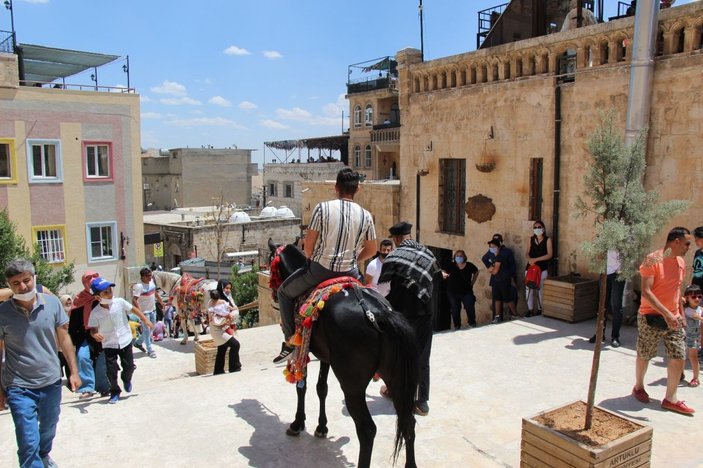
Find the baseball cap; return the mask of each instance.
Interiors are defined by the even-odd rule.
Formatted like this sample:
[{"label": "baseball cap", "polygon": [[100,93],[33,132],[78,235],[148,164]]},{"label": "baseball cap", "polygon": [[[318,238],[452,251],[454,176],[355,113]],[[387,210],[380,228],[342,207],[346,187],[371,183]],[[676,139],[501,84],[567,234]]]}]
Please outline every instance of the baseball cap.
[{"label": "baseball cap", "polygon": [[92,291],[96,294],[101,292],[111,287],[115,287],[115,284],[109,281],[102,277],[99,277],[94,279],[91,283],[91,287]]}]

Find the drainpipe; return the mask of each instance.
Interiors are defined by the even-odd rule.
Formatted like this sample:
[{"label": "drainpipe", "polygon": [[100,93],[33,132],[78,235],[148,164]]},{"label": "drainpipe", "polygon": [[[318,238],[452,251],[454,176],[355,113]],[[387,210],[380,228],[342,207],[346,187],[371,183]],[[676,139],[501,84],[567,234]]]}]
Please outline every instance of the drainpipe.
[{"label": "drainpipe", "polygon": [[641,0],[637,5],[634,23],[633,51],[630,68],[630,75],[625,138],[626,144],[632,144],[641,130],[648,127],[650,115],[652,86],[654,70],[654,59],[658,26],[658,20],[659,2],[654,0]]},{"label": "drainpipe", "polygon": [[559,220],[560,198],[560,174],[561,152],[561,125],[562,121],[561,106],[561,88],[558,83],[555,87],[554,101],[555,103],[555,122],[554,129],[555,133],[554,140],[554,169],[553,190],[552,241],[553,261],[551,262],[552,268],[551,276],[558,276],[559,264]]},{"label": "drainpipe", "polygon": [[416,233],[416,242],[420,243],[420,210],[421,194],[421,190],[420,186],[421,176],[419,172],[416,175],[416,227],[415,225]]}]

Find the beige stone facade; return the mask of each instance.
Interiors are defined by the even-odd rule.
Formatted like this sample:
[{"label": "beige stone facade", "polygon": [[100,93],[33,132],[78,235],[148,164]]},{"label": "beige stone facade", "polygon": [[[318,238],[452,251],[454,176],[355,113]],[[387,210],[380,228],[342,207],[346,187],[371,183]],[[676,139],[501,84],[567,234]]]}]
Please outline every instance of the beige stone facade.
[{"label": "beige stone facade", "polygon": [[291,209],[296,216],[301,217],[302,213],[304,183],[311,181],[321,181],[336,180],[337,173],[346,166],[341,162],[312,162],[310,163],[270,163],[264,165],[264,186],[266,191],[265,204],[276,207],[286,206]]},{"label": "beige stone facade", "polygon": [[[515,251],[520,269],[523,265],[533,219],[529,215],[537,208],[550,234],[559,220],[558,269],[561,274],[574,271],[588,276],[587,261],[581,250],[581,243],[593,236],[593,220],[574,218],[574,200],[584,191],[583,179],[590,165],[586,140],[600,122],[599,112],[614,110],[624,135],[634,17],[421,63],[418,50],[408,49],[398,52],[402,130],[400,137],[400,219],[416,220],[416,174],[419,168],[428,171],[420,180],[420,236],[423,243],[435,247],[466,250],[470,260],[482,269],[477,286],[480,322],[490,318],[486,273],[479,261],[492,234],[499,231]],[[700,34],[703,28],[703,2],[696,2],[659,12],[658,52],[656,56],[647,155],[646,187],[658,190],[663,199],[688,198],[695,202],[686,214],[672,220],[672,225],[679,224],[693,228],[703,219],[703,210],[697,194],[703,184],[703,161],[699,153],[703,143],[703,99],[700,88],[703,59]],[[445,231],[447,210],[456,210],[457,206],[447,206],[447,184],[458,175],[457,189],[460,193],[462,180],[465,188],[461,200],[480,194],[492,199],[496,210],[491,220],[481,223],[466,219],[462,230]],[[557,217],[554,212],[555,106],[557,84],[561,93],[561,191]],[[535,192],[535,160],[541,160],[541,203],[531,203],[530,194]],[[575,68],[559,67],[559,58],[565,54],[575,54]],[[482,172],[475,166],[489,161],[496,165],[492,172]],[[465,172],[448,176],[447,168],[455,168],[464,163]],[[662,244],[668,225],[654,238],[654,245]]]}]

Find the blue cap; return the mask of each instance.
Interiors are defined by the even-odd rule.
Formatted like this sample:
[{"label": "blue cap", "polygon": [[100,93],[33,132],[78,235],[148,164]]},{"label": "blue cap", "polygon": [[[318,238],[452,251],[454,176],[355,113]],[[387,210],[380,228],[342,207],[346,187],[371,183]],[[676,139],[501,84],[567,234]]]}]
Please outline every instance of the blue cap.
[{"label": "blue cap", "polygon": [[101,292],[111,287],[115,287],[115,284],[110,282],[103,277],[99,277],[94,279],[91,283],[91,287],[92,291],[96,294]]}]

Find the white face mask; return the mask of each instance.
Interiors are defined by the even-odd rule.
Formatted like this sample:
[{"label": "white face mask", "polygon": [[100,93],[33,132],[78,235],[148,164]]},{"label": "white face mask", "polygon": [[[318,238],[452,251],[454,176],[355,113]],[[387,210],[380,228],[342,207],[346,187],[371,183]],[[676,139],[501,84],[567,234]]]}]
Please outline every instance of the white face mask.
[{"label": "white face mask", "polygon": [[533,230],[533,231],[536,236],[542,236],[540,235],[544,234],[544,229],[538,228],[537,228]]},{"label": "white face mask", "polygon": [[112,304],[113,303],[113,299],[101,298],[100,300],[100,304],[102,305],[106,305],[108,306]]},{"label": "white face mask", "polygon": [[494,254],[494,255],[498,253],[499,250],[498,247],[490,247],[489,250],[490,252]]},{"label": "white face mask", "polygon": [[36,289],[32,289],[32,290],[26,293],[13,293],[13,299],[20,301],[26,301],[24,302],[32,301],[35,297],[37,292]]}]

